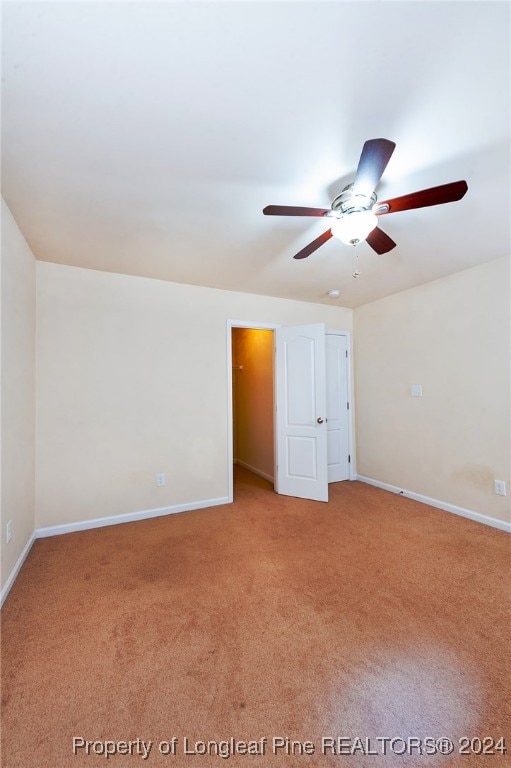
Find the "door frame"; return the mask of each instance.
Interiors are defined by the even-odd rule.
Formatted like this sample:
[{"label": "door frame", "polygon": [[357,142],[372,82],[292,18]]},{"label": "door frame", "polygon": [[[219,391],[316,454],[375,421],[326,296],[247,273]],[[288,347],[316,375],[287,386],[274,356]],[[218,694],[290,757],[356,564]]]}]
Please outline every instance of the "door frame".
[{"label": "door frame", "polygon": [[344,336],[346,339],[346,346],[348,354],[347,359],[347,391],[349,407],[348,428],[348,439],[349,453],[351,460],[349,466],[349,481],[356,480],[356,459],[354,437],[354,420],[355,416],[354,412],[353,395],[353,379],[352,356],[352,334],[348,331],[340,331],[326,329],[326,335],[331,335]]},{"label": "door frame", "polygon": [[[261,330],[270,330],[274,331],[281,327],[282,323],[263,323],[259,321],[241,321],[228,319],[226,322],[227,364],[227,431],[228,453],[228,503],[232,503],[234,499],[234,489],[233,466],[234,457],[233,452],[233,407],[232,386],[233,382],[232,371],[232,332],[233,328],[243,328]],[[273,418],[274,430],[273,428],[274,451],[274,483],[276,487],[277,476],[276,471],[277,450],[276,440],[277,438],[275,426],[275,410],[274,408]],[[275,397],[275,374],[273,379],[274,399]],[[273,356],[275,360],[275,347],[274,345]]]}]

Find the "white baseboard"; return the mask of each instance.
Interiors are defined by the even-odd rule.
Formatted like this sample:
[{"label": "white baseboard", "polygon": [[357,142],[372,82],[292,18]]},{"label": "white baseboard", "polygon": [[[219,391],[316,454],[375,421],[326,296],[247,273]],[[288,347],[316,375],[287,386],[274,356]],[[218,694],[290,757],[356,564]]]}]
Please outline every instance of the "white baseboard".
[{"label": "white baseboard", "polygon": [[36,533],[34,531],[27,542],[25,546],[9,576],[0,593],[0,607],[2,606],[18,574],[36,538]]},{"label": "white baseboard", "polygon": [[36,529],[36,538],[40,538],[108,526],[137,521],[189,511],[216,506],[229,503],[227,497],[220,497],[222,498],[211,499],[159,508],[134,512],[107,517],[81,521],[73,523],[52,526]]},{"label": "white baseboard", "polygon": [[230,503],[227,497],[213,499],[205,500],[172,506],[94,519],[36,529],[32,534],[0,593],[0,608],[7,596],[35,540],[41,538],[108,526],[137,521],[215,506]]},{"label": "white baseboard", "polygon": [[257,468],[236,458],[235,463],[244,468],[262,477],[267,480],[273,484],[274,483],[274,479],[273,475],[268,474]]},{"label": "white baseboard", "polygon": [[390,492],[397,494],[428,505],[472,520],[511,533],[511,522],[504,521],[470,510],[419,494],[367,477],[360,475],[356,475],[356,479],[360,481]]}]

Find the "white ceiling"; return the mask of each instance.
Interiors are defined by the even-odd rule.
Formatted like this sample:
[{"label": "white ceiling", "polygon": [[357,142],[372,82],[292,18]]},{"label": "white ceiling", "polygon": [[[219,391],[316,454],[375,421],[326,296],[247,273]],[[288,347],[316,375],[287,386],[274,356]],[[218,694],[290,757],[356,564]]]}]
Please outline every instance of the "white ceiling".
[{"label": "white ceiling", "polygon": [[[240,291],[329,303],[328,289],[341,288],[340,306],[354,306],[510,253],[510,8],[508,2],[189,2],[3,2],[3,194],[36,257],[48,261]],[[326,206],[353,177],[365,139],[387,137],[398,145],[376,193],[382,199],[465,178],[470,190],[461,202],[384,216],[379,224],[399,245],[380,257],[365,242],[354,248],[333,239],[303,262],[291,257],[326,228],[322,220],[262,216],[265,204]],[[352,278],[357,254],[360,278]]]}]

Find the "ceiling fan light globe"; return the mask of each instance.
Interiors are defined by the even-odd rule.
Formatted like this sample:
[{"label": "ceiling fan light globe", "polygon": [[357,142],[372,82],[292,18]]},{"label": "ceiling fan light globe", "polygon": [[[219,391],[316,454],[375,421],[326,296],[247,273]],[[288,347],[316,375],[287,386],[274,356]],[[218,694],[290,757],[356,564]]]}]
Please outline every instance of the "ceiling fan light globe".
[{"label": "ceiling fan light globe", "polygon": [[360,241],[365,240],[372,230],[377,226],[378,220],[377,216],[370,211],[357,211],[350,213],[344,215],[333,222],[331,228],[332,234],[346,244],[356,245]]}]

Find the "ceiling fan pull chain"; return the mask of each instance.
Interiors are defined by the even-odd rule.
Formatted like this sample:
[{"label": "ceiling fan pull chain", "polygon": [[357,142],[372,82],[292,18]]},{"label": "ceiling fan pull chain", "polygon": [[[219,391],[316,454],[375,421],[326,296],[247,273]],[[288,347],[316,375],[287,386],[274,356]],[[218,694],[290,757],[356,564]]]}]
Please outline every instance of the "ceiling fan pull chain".
[{"label": "ceiling fan pull chain", "polygon": [[352,275],[353,279],[359,277],[360,273],[359,266],[359,256],[357,252],[355,252],[354,255],[354,271]]}]

